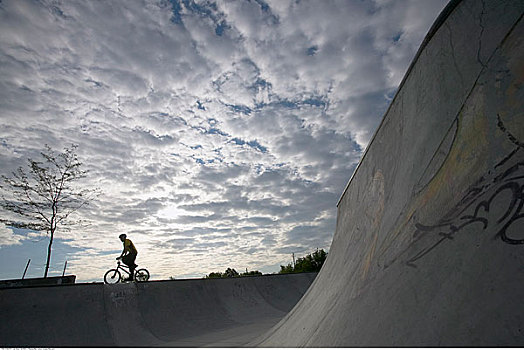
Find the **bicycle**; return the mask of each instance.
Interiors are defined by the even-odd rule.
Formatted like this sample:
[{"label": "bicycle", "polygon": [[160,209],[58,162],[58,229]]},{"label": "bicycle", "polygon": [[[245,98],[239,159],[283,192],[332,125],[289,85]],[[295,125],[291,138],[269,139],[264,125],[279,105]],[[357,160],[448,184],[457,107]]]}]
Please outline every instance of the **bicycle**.
[{"label": "bicycle", "polygon": [[[115,284],[120,282],[124,282],[124,277],[119,270],[124,271],[128,277],[131,275],[129,270],[125,268],[128,265],[123,265],[119,258],[115,269],[111,269],[106,272],[104,276],[104,282],[107,284]],[[142,268],[144,269],[139,269],[135,271],[134,281],[143,282],[149,280],[150,275],[148,269]]]}]

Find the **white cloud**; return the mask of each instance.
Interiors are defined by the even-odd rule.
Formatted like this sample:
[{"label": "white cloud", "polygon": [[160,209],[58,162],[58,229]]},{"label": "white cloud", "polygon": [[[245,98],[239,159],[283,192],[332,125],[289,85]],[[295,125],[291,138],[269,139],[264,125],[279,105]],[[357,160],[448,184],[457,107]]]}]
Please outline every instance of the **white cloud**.
[{"label": "white cloud", "polygon": [[0,239],[2,243],[2,246],[19,245],[21,244],[21,241],[25,238],[22,236],[14,233],[12,229],[1,224],[0,229]]}]

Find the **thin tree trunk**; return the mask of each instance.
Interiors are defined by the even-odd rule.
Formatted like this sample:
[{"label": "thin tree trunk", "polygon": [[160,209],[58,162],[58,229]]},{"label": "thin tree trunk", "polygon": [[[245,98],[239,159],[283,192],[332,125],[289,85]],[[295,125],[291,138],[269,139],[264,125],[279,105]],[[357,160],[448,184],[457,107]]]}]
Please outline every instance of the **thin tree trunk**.
[{"label": "thin tree trunk", "polygon": [[45,269],[44,278],[47,278],[50,262],[52,247],[53,240],[54,238],[54,233],[56,229],[56,225],[57,205],[57,201],[56,197],[53,197],[52,211],[52,215],[49,228],[50,238],[49,247],[48,245],[47,259]]},{"label": "thin tree trunk", "polygon": [[54,230],[51,230],[50,236],[50,240],[48,248],[46,265],[45,268],[44,278],[47,278],[50,262],[52,245],[54,236]]}]

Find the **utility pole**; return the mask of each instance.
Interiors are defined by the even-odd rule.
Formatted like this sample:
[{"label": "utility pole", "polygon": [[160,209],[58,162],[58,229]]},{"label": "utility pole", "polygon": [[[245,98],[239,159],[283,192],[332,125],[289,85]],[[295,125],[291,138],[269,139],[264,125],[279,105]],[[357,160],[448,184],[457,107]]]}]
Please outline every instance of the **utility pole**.
[{"label": "utility pole", "polygon": [[293,271],[295,268],[295,253],[292,253],[293,263]]},{"label": "utility pole", "polygon": [[29,259],[23,274],[22,279],[24,279],[29,265],[31,261],[31,259]]},{"label": "utility pole", "polygon": [[65,261],[65,263],[63,271],[62,278],[65,274],[65,273],[67,266],[67,261]]}]

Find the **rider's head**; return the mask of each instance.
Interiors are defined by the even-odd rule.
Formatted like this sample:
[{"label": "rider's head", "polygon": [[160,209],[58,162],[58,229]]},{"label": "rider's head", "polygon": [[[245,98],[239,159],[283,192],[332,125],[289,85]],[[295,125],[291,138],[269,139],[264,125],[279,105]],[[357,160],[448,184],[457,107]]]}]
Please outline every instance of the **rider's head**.
[{"label": "rider's head", "polygon": [[120,235],[119,236],[120,240],[123,242],[126,238],[127,237],[126,234],[122,234]]}]

